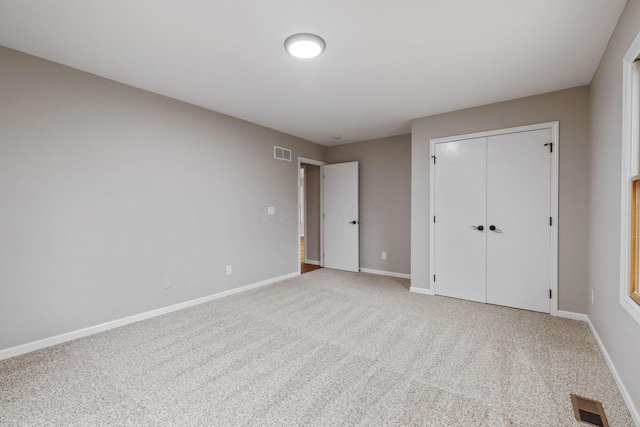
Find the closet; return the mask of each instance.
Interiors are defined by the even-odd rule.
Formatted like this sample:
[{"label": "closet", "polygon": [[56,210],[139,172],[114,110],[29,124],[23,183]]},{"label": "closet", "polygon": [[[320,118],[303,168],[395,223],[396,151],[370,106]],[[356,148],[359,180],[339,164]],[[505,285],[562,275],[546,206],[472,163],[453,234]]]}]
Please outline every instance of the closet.
[{"label": "closet", "polygon": [[558,122],[495,131],[478,134],[432,140],[431,203],[432,220],[431,235],[432,254],[431,258],[432,284],[435,294],[445,296],[547,313],[554,312],[557,286],[557,163],[558,145],[557,136]]}]

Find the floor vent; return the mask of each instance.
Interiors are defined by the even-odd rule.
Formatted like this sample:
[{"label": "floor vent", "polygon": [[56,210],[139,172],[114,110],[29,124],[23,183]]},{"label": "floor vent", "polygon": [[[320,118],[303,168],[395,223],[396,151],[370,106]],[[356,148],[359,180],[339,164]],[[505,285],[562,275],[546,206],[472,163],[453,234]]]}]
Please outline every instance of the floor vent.
[{"label": "floor vent", "polygon": [[571,399],[576,419],[586,424],[601,427],[609,427],[602,404],[600,402],[579,396],[571,394]]}]

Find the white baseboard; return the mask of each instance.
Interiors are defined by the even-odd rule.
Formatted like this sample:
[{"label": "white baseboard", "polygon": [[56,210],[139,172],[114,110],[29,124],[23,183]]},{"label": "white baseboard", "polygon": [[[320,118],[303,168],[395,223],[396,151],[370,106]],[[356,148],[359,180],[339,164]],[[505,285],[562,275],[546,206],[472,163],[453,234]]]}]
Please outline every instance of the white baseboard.
[{"label": "white baseboard", "polygon": [[556,315],[559,317],[582,321],[586,322],[591,332],[594,337],[611,373],[626,404],[633,418],[636,425],[640,427],[640,414],[634,405],[623,382],[608,353],[602,341],[590,320],[586,314],[577,313],[559,310]]},{"label": "white baseboard", "polygon": [[431,289],[427,289],[415,287],[410,287],[410,292],[416,293],[419,294],[431,295],[432,297],[434,294],[434,293]]},{"label": "white baseboard", "polygon": [[605,347],[593,325],[586,315],[587,319],[587,323],[602,353],[612,375],[617,385],[622,397],[626,404],[630,412],[636,426],[640,426],[640,413],[634,404],[626,388]]},{"label": "white baseboard", "polygon": [[312,260],[305,260],[306,265],[307,264],[316,265],[320,265],[320,261]]},{"label": "white baseboard", "polygon": [[360,271],[366,273],[380,275],[394,277],[409,279],[411,278],[411,275],[409,274],[400,273],[384,271],[370,269],[362,268],[361,267]]},{"label": "white baseboard", "polygon": [[105,331],[129,324],[155,317],[211,301],[228,296],[246,291],[297,276],[300,274],[297,272],[274,278],[207,296],[138,314],[78,330],[43,339],[29,343],[2,350],[0,350],[0,360],[2,360],[44,348],[59,344]]},{"label": "white baseboard", "polygon": [[557,315],[557,317],[565,318],[573,320],[577,320],[587,322],[589,322],[588,316],[585,314],[566,311],[560,310],[558,310]]}]

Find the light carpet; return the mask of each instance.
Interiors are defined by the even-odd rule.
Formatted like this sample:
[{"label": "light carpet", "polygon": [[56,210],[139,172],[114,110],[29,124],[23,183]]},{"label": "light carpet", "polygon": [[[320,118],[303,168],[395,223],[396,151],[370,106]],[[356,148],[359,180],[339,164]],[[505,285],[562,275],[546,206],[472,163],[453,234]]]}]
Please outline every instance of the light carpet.
[{"label": "light carpet", "polygon": [[452,299],[413,294],[408,291],[409,280],[323,269],[278,283],[0,362],[0,424],[4,426],[183,425],[233,426],[242,425],[419,426],[579,426],[572,412],[570,392],[601,401],[612,427],[634,425],[594,339],[585,323],[531,312]]}]

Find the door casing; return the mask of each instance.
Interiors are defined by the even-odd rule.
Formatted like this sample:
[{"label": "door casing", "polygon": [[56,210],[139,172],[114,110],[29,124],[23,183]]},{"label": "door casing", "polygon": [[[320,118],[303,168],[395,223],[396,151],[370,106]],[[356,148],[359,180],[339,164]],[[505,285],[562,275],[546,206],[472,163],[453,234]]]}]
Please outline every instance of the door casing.
[{"label": "door casing", "polygon": [[[297,218],[300,218],[301,213],[300,210],[301,200],[300,189],[301,185],[300,174],[300,169],[303,164],[309,164],[321,167],[322,168],[327,163],[325,162],[303,157],[298,157],[297,179],[298,197],[298,202],[297,206],[298,213]],[[296,254],[296,260],[298,268],[298,274],[301,274],[301,265],[300,261],[301,245],[301,240],[299,235],[297,235],[297,244],[298,250]],[[320,221],[320,266],[323,266],[323,259],[322,254],[324,250],[323,245],[323,221]],[[323,180],[320,178],[320,211],[323,212]],[[305,236],[306,234],[306,226],[307,222],[305,217]],[[305,250],[305,261],[307,256]]]},{"label": "door casing", "polygon": [[[558,316],[558,177],[559,135],[559,121],[549,122],[482,132],[438,138],[430,140],[430,156],[435,156],[435,144],[466,139],[479,138],[544,129],[550,129],[552,147],[551,158],[551,215],[552,219],[551,232],[551,255],[550,259],[551,267],[551,294],[550,315]],[[429,293],[434,295],[436,283],[434,279],[435,265],[435,226],[433,219],[435,212],[435,170],[432,166],[434,162],[432,157],[430,163],[430,215],[428,219],[430,224],[430,286]]]}]

